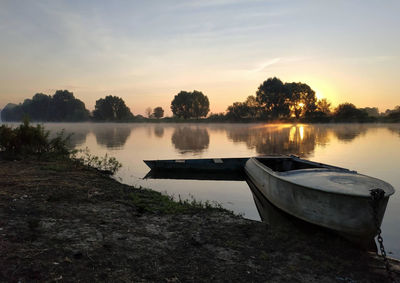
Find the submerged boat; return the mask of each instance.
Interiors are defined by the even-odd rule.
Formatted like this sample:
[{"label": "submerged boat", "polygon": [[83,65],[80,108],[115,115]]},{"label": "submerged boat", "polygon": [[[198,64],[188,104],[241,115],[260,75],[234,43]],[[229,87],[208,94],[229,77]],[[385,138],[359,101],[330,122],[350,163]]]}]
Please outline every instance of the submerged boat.
[{"label": "submerged boat", "polygon": [[[389,197],[395,192],[391,185],[381,180],[360,174],[347,169],[306,160],[293,156],[266,156],[249,158],[244,167],[246,175],[267,200],[280,209],[293,216],[314,224],[331,229],[352,240],[368,241],[377,234],[377,225],[380,226],[384,215]],[[371,194],[375,190],[383,194],[381,198],[373,202]]]}]

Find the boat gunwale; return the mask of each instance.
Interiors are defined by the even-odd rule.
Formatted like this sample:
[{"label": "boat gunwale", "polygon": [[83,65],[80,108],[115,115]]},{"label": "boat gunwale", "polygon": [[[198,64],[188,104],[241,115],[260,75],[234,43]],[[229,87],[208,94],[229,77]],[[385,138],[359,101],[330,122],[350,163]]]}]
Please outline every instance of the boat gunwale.
[{"label": "boat gunwale", "polygon": [[[372,196],[366,193],[364,194],[355,194],[351,191],[347,192],[343,191],[329,191],[319,188],[312,186],[305,186],[301,184],[292,181],[284,177],[290,175],[286,172],[294,172],[300,174],[303,172],[311,172],[310,169],[319,172],[323,171],[328,172],[341,172],[349,174],[354,174],[359,175],[378,180],[384,183],[389,191],[387,194],[385,190],[384,198],[388,198],[395,193],[393,186],[386,182],[382,180],[355,172],[348,169],[327,165],[326,166],[328,167],[314,168],[300,169],[281,172],[275,171],[270,168],[258,160],[256,158],[264,158],[264,157],[253,157],[248,159],[250,161],[254,161],[256,165],[267,173],[276,178],[282,181],[295,185],[304,189],[317,191],[327,193],[358,197],[369,198]],[[282,154],[281,158],[294,158],[299,159],[303,161],[302,159],[292,156],[283,156]],[[306,161],[311,163],[321,165],[325,165],[325,164],[308,161]],[[247,172],[246,165],[245,168],[246,175],[251,176]],[[279,156],[270,156],[274,158],[279,158]],[[324,169],[322,170],[314,170],[316,169]],[[269,158],[267,155],[265,158]],[[332,167],[332,169],[328,168]]]}]

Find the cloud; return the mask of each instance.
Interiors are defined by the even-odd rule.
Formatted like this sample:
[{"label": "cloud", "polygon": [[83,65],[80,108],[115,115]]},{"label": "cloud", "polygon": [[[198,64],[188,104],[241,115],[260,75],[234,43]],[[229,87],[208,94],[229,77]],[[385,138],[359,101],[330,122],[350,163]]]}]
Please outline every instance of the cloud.
[{"label": "cloud", "polygon": [[249,70],[250,72],[254,72],[254,73],[262,71],[267,68],[271,66],[276,64],[281,61],[281,58],[277,57],[267,61],[261,64],[257,68]]}]

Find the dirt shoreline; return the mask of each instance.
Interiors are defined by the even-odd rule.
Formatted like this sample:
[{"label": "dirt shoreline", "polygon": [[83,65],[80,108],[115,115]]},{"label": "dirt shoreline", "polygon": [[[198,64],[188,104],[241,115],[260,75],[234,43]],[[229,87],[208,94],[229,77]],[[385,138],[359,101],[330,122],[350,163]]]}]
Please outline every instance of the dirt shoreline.
[{"label": "dirt shoreline", "polygon": [[[71,282],[105,281],[136,282],[331,282],[389,282],[381,259],[370,253],[358,250],[341,238],[322,231],[310,235],[296,228],[273,229],[262,223],[244,219],[221,209],[202,208],[174,203],[154,191],[135,188],[122,184],[95,170],[67,161],[50,162],[40,161],[0,161],[0,282],[60,281]],[[400,282],[399,275],[400,265],[398,261],[390,261],[396,282]]]}]

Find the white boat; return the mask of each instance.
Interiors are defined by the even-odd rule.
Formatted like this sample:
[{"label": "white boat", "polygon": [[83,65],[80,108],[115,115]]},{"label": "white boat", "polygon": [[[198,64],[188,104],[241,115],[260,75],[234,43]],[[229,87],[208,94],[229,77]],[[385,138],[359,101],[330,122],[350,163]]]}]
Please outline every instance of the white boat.
[{"label": "white boat", "polygon": [[[250,158],[245,165],[245,173],[255,185],[258,190],[274,205],[289,214],[311,223],[331,229],[353,240],[367,241],[377,234],[377,225],[380,226],[384,215],[389,197],[395,192],[391,185],[381,180],[360,174],[354,171],[338,167],[309,161],[293,156],[267,156]],[[372,189],[381,194],[382,198],[372,202],[371,193]],[[376,204],[374,213],[373,203]]]}]

